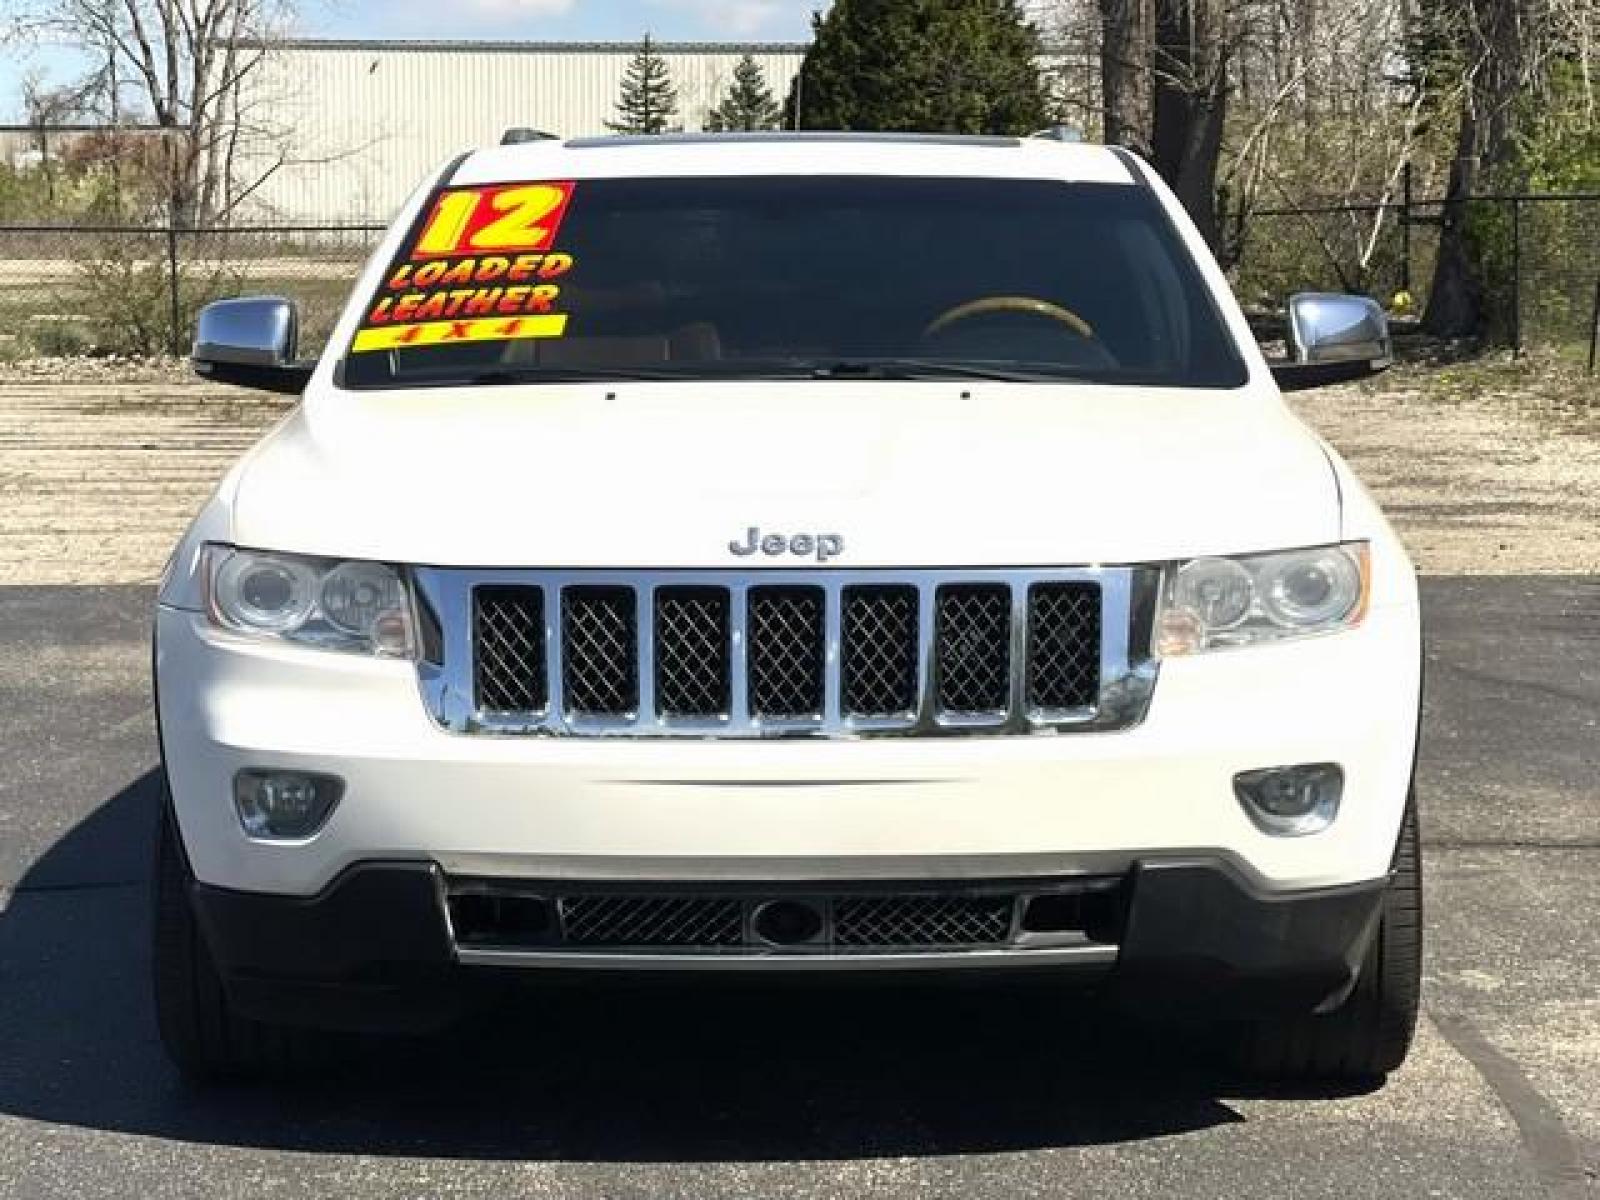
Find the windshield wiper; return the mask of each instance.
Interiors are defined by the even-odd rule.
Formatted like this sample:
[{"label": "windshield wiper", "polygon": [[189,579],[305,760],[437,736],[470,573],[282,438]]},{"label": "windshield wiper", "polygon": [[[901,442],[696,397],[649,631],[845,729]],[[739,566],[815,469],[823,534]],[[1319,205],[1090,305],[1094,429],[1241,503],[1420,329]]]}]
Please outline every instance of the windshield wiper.
[{"label": "windshield wiper", "polygon": [[478,386],[551,382],[576,382],[657,381],[683,379],[683,372],[648,368],[623,368],[589,367],[557,368],[531,366],[520,368],[497,368],[476,373],[463,379],[452,376],[448,382]]},{"label": "windshield wiper", "polygon": [[1009,364],[912,357],[790,358],[749,358],[683,360],[658,367],[616,368],[597,367],[494,369],[471,379],[475,383],[599,380],[701,380],[724,379],[913,380],[962,379],[1030,383],[1085,379],[1090,377],[1069,367],[1048,363]]},{"label": "windshield wiper", "polygon": [[892,380],[897,381],[960,379],[1023,383],[1087,380],[1093,377],[1056,364],[992,364],[942,359],[903,357],[814,359],[801,358],[688,360],[658,366],[622,367],[591,366],[545,367],[534,365],[490,368],[464,376],[455,372],[406,372],[407,382],[411,387],[432,384],[482,386],[586,382],[655,382],[730,379]]},{"label": "windshield wiper", "polygon": [[951,378],[1028,383],[1085,379],[1084,374],[1052,364],[1032,364],[1012,366],[927,358],[859,358],[817,363],[811,372],[814,377],[823,379],[920,380]]}]

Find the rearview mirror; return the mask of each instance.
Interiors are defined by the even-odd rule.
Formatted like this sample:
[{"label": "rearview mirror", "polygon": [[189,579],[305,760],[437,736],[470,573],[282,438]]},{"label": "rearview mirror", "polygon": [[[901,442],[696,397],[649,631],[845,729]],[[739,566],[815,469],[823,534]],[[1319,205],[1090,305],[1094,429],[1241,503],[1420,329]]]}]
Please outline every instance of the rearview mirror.
[{"label": "rearview mirror", "polygon": [[1299,293],[1290,298],[1287,317],[1290,362],[1273,365],[1273,374],[1283,392],[1364,378],[1384,370],[1392,363],[1392,343],[1385,314],[1379,304],[1370,298],[1343,294],[1321,293]]},{"label": "rearview mirror", "polygon": [[282,297],[249,297],[212,302],[200,311],[190,363],[197,374],[215,381],[296,396],[304,390],[315,364],[296,361],[298,320],[294,303]]}]

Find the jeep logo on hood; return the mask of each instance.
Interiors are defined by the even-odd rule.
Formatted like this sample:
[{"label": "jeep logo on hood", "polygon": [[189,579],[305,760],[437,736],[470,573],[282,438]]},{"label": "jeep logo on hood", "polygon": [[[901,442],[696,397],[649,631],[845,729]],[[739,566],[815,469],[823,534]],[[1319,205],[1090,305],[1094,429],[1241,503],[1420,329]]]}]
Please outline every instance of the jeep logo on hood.
[{"label": "jeep logo on hood", "polygon": [[772,557],[788,554],[803,557],[813,557],[822,564],[844,552],[843,536],[835,533],[800,533],[789,535],[774,532],[764,534],[757,526],[747,528],[743,541],[736,539],[728,544],[729,551],[736,556],[747,557],[760,553]]}]

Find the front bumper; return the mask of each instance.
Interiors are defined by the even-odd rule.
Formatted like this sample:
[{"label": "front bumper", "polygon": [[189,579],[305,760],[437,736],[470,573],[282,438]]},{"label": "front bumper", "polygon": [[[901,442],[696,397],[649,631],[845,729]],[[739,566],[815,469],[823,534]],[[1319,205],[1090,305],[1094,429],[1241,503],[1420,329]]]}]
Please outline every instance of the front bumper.
[{"label": "front bumper", "polygon": [[[869,971],[1074,969],[1124,1003],[1172,1015],[1240,1017],[1312,1011],[1339,1003],[1352,987],[1381,909],[1387,879],[1290,894],[1260,892],[1220,860],[1139,861],[1115,883],[1114,902],[1085,938],[1053,944],[1014,939],[1007,947],[975,950],[929,948],[913,953],[802,953],[779,949],[715,954],[591,950],[502,955],[481,961],[525,968],[511,973],[471,964],[451,925],[444,874],[434,864],[370,863],[353,866],[317,897],[301,898],[252,894],[195,883],[192,893],[199,921],[237,1009],[260,1020],[372,1031],[420,1030],[439,1026],[462,1014],[510,976],[572,968],[687,970]],[[763,885],[741,885],[751,896],[763,895]]]},{"label": "front bumper", "polygon": [[[495,738],[448,733],[427,718],[412,664],[254,642],[211,629],[199,613],[163,607],[158,615],[157,660],[162,741],[179,828],[197,879],[216,888],[304,897],[319,895],[353,865],[378,860],[436,865],[450,877],[671,881],[1065,878],[1122,874],[1139,861],[1191,857],[1219,861],[1263,894],[1297,892],[1377,879],[1387,872],[1411,776],[1418,710],[1420,654],[1414,605],[1377,606],[1360,628],[1339,635],[1165,662],[1143,724],[1122,732],[784,741],[653,740],[604,737]],[[347,782],[343,802],[316,837],[292,845],[248,839],[233,809],[231,780],[245,767],[295,768],[337,775]],[[1255,827],[1239,806],[1230,783],[1238,771],[1302,762],[1337,762],[1347,780],[1341,811],[1331,828],[1309,837],[1272,838]]]}]

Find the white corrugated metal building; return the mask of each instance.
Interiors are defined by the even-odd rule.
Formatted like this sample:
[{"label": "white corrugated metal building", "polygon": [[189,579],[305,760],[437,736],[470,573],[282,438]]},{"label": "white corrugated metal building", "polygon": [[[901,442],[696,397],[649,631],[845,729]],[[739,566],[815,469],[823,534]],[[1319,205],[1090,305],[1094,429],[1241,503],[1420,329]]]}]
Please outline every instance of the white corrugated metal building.
[{"label": "white corrugated metal building", "polygon": [[[261,70],[248,82],[244,103],[252,121],[287,133],[287,162],[270,174],[252,197],[253,217],[296,223],[342,223],[387,219],[424,175],[455,152],[497,142],[505,128],[521,125],[564,136],[605,133],[605,121],[613,118],[622,78],[638,44],[290,40],[271,43]],[[703,129],[708,111],[720,100],[742,55],[751,54],[761,66],[775,97],[782,102],[806,50],[799,44],[656,43],[678,91],[678,122],[687,130]]]}]

